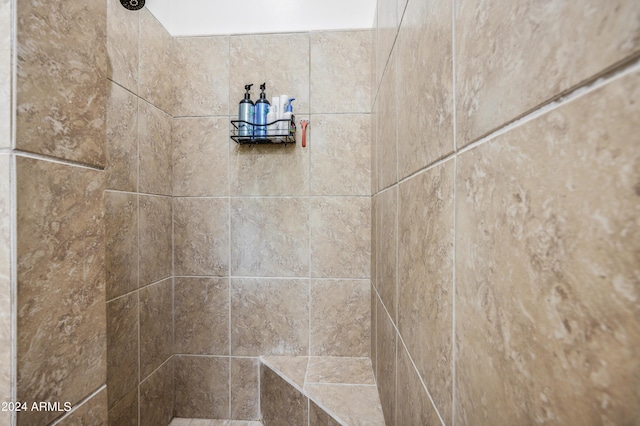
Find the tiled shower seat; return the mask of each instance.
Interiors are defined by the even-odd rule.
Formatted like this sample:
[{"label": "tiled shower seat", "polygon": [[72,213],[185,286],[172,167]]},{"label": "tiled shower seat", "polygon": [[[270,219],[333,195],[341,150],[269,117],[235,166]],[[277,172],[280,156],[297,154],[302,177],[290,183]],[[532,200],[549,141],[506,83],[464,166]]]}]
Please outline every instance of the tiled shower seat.
[{"label": "tiled shower seat", "polygon": [[355,426],[359,425],[376,426],[385,424],[371,363],[367,358],[328,357],[308,357],[268,356],[261,358],[261,386],[260,393],[263,422],[265,426],[275,426],[292,425],[296,426],[343,425]]}]

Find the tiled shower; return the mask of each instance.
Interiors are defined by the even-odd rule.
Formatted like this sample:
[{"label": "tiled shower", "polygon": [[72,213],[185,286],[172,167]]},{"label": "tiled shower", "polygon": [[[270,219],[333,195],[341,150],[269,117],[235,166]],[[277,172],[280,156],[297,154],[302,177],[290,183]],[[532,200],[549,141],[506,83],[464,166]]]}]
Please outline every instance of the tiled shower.
[{"label": "tiled shower", "polygon": [[[640,231],[640,102],[640,4],[632,1],[550,1],[379,0],[373,29],[173,38],[147,9],[129,13],[115,0],[39,2],[0,0],[0,401],[70,401],[74,410],[0,412],[0,425],[167,425],[173,417],[252,420],[261,418],[260,356],[349,357],[371,361],[386,425],[635,424],[640,422]],[[229,127],[245,84],[267,82],[268,93],[295,95],[295,117],[310,120],[307,145],[271,146],[240,146],[229,139]]]}]

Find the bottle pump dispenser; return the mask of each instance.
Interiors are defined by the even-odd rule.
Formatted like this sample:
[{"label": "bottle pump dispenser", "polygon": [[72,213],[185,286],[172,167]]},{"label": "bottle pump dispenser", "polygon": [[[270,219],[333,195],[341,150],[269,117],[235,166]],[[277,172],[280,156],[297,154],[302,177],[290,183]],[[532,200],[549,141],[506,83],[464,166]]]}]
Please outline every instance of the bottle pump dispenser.
[{"label": "bottle pump dispenser", "polygon": [[250,90],[253,84],[248,84],[250,85],[245,85],[246,92],[244,96],[244,99],[240,101],[239,106],[239,113],[238,118],[240,121],[238,127],[238,136],[245,137],[253,137],[253,126],[248,123],[253,123],[255,119],[255,107],[253,102],[250,98]]}]

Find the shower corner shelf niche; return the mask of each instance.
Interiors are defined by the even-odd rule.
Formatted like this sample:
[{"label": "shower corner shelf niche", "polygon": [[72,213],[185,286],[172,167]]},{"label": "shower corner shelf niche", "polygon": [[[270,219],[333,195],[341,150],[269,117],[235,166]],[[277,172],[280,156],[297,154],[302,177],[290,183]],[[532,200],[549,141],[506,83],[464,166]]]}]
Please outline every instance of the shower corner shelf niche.
[{"label": "shower corner shelf niche", "polygon": [[[230,136],[236,143],[241,144],[296,144],[296,134],[295,119],[293,116],[291,120],[285,119],[276,120],[272,122],[262,125],[240,120],[231,120],[232,127]],[[253,134],[249,136],[240,135],[239,123],[244,123],[252,126]],[[291,126],[293,130],[289,131],[285,130],[275,131],[268,128],[268,127],[276,123],[286,123],[287,127]],[[255,128],[266,128],[266,136],[255,136]]]}]

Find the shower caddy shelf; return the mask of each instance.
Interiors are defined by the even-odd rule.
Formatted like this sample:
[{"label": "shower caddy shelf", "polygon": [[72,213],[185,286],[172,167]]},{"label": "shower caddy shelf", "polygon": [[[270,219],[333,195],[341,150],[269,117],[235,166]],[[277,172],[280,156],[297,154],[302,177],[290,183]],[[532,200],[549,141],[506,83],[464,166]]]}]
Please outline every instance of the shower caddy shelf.
[{"label": "shower caddy shelf", "polygon": [[[276,120],[266,124],[257,124],[242,120],[231,120],[232,127],[230,136],[237,144],[283,144],[296,143],[296,136],[295,117],[292,115],[291,120],[285,119]],[[273,134],[273,130],[269,130],[268,126],[272,125],[281,122],[291,125],[292,130],[290,131],[283,130]],[[239,127],[240,123],[245,123],[251,125],[254,132],[254,135],[249,136],[239,135]],[[266,128],[266,136],[255,136],[255,127],[262,127]]]}]

